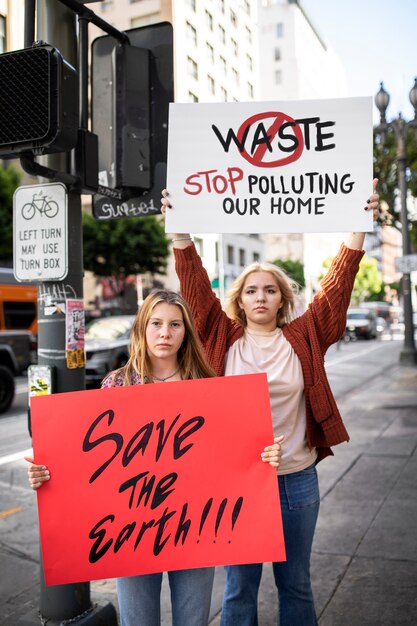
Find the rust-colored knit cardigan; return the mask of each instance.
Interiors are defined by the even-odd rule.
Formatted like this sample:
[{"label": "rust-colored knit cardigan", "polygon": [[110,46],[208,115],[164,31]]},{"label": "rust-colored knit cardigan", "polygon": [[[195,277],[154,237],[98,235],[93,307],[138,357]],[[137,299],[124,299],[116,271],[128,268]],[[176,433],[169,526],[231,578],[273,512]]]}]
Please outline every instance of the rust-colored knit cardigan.
[{"label": "rust-colored knit cardigan", "polygon": [[[339,340],[345,330],[347,309],[349,304],[354,281],[364,251],[350,249],[343,244],[339,252],[322,282],[322,289],[316,296],[305,313],[283,327],[283,333],[300,359],[304,380],[307,436],[308,446],[318,448],[318,461],[332,453],[329,447],[350,439],[344,425],[328,382],[324,366],[324,356],[329,346]],[[227,350],[244,332],[244,328],[238,323],[231,320],[221,308],[221,304],[212,290],[210,281],[194,245],[181,249],[174,248],[177,274],[180,280],[181,293],[191,307],[198,333],[205,349],[210,364],[218,375],[224,375],[225,358]]]}]

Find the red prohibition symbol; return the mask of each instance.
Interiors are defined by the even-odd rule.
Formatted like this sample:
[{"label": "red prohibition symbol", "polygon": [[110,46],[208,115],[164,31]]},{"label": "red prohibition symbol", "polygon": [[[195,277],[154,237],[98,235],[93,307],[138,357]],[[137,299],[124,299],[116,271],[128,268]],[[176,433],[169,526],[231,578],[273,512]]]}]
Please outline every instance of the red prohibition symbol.
[{"label": "red prohibition symbol", "polygon": [[[251,155],[244,149],[241,154],[249,163],[258,167],[263,167],[267,168],[284,166],[299,159],[304,149],[304,140],[302,130],[295,120],[285,113],[272,111],[259,113],[252,116],[242,123],[238,131],[237,136],[238,140],[242,142],[247,129],[254,124],[263,120],[272,118],[272,124],[265,130],[269,139],[261,142]],[[264,160],[267,150],[283,125],[293,130],[293,134],[292,138],[295,139],[295,146],[294,151],[287,156],[274,160]],[[281,139],[286,138],[282,136]]]}]

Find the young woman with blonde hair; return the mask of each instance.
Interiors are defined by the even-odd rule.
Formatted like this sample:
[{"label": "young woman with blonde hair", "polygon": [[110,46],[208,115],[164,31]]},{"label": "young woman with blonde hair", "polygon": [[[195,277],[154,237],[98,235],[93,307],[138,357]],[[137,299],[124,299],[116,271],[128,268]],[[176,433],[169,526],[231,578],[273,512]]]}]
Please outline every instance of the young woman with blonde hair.
[{"label": "young woman with blonde hair", "polygon": [[235,321],[243,326],[247,325],[246,313],[240,304],[240,297],[246,280],[252,273],[259,272],[266,272],[273,276],[282,296],[282,304],[278,309],[276,315],[276,326],[281,328],[285,324],[290,322],[296,317],[296,295],[299,290],[299,285],[288,277],[286,273],[276,265],[264,262],[255,262],[246,267],[234,281],[227,294],[226,311],[230,319]]},{"label": "young woman with blonde hair", "polygon": [[[102,384],[102,388],[175,381],[213,377],[215,373],[208,364],[196,332],[190,309],[182,297],[174,292],[166,290],[155,290],[145,299],[134,321],[131,332],[130,357],[125,366],[108,374]],[[174,626],[206,626],[208,622],[214,573],[213,567],[168,571],[172,609],[172,622]],[[162,573],[126,577],[117,579],[117,589],[121,621],[121,626],[161,626],[161,596]],[[25,457],[29,464],[28,473],[30,486],[36,490],[51,477],[47,467],[34,463],[33,457]],[[274,467],[278,465],[280,452],[276,443],[265,449],[262,460]]]},{"label": "young woman with blonde hair", "polygon": [[[182,294],[189,304],[210,365],[219,376],[265,372],[268,378],[275,442],[281,454],[277,472],[287,558],[286,562],[272,563],[279,600],[279,626],[317,626],[317,621],[310,579],[310,557],[320,500],[316,466],[319,461],[332,453],[331,446],[350,440],[327,380],[323,358],[330,345],[338,341],[345,331],[347,311],[355,278],[363,252],[364,233],[350,233],[346,238],[322,283],[322,290],[317,294],[305,313],[295,317],[293,284],[276,266],[256,263],[247,267],[232,285],[227,301],[227,314],[212,290],[210,281],[189,234],[172,234],[174,256]],[[263,564],[228,565],[220,626],[258,626],[257,597]],[[375,191],[377,179],[373,183],[374,191],[364,208],[378,214],[379,198]],[[171,207],[168,191],[162,191],[162,213]]]}]

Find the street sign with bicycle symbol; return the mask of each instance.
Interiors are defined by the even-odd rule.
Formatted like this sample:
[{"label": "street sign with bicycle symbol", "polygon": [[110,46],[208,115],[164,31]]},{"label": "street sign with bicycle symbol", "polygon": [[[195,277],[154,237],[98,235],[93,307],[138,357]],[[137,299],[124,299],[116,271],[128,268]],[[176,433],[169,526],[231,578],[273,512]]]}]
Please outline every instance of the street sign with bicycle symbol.
[{"label": "street sign with bicycle symbol", "polygon": [[33,193],[32,201],[23,205],[22,210],[22,217],[26,220],[31,220],[35,217],[37,210],[41,216],[44,215],[48,218],[54,218],[58,214],[59,208],[58,203],[50,196],[48,197],[44,192],[42,188],[39,193]]},{"label": "street sign with bicycle symbol", "polygon": [[22,281],[59,281],[65,278],[68,272],[67,243],[67,189],[61,182],[41,185],[19,187],[14,194],[13,217],[13,233],[14,273],[17,280]]}]

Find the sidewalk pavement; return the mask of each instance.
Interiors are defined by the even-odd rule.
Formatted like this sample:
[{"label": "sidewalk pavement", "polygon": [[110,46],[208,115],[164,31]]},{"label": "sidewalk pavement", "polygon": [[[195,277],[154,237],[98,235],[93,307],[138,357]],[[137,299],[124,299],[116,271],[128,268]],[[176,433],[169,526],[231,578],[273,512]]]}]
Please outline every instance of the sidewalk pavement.
[{"label": "sidewalk pavement", "polygon": [[[396,365],[382,376],[378,376],[365,386],[337,399],[352,441],[335,447],[335,456],[318,465],[322,500],[312,557],[312,578],[320,626],[415,626],[417,620],[417,368]],[[1,572],[0,595],[0,626],[12,626],[27,624],[26,615],[36,616],[39,605],[38,531],[35,499],[25,483],[26,475],[23,462],[19,461],[7,473],[7,485],[4,468],[0,467],[0,552]],[[276,626],[277,600],[270,564],[265,564],[259,599],[259,626]],[[110,602],[118,609],[114,580],[91,582],[91,600],[103,606]],[[215,577],[210,626],[219,626],[224,576],[223,568],[217,568]],[[163,586],[163,626],[170,625],[169,591],[165,580]],[[48,622],[48,626],[54,626],[59,622]]]}]

